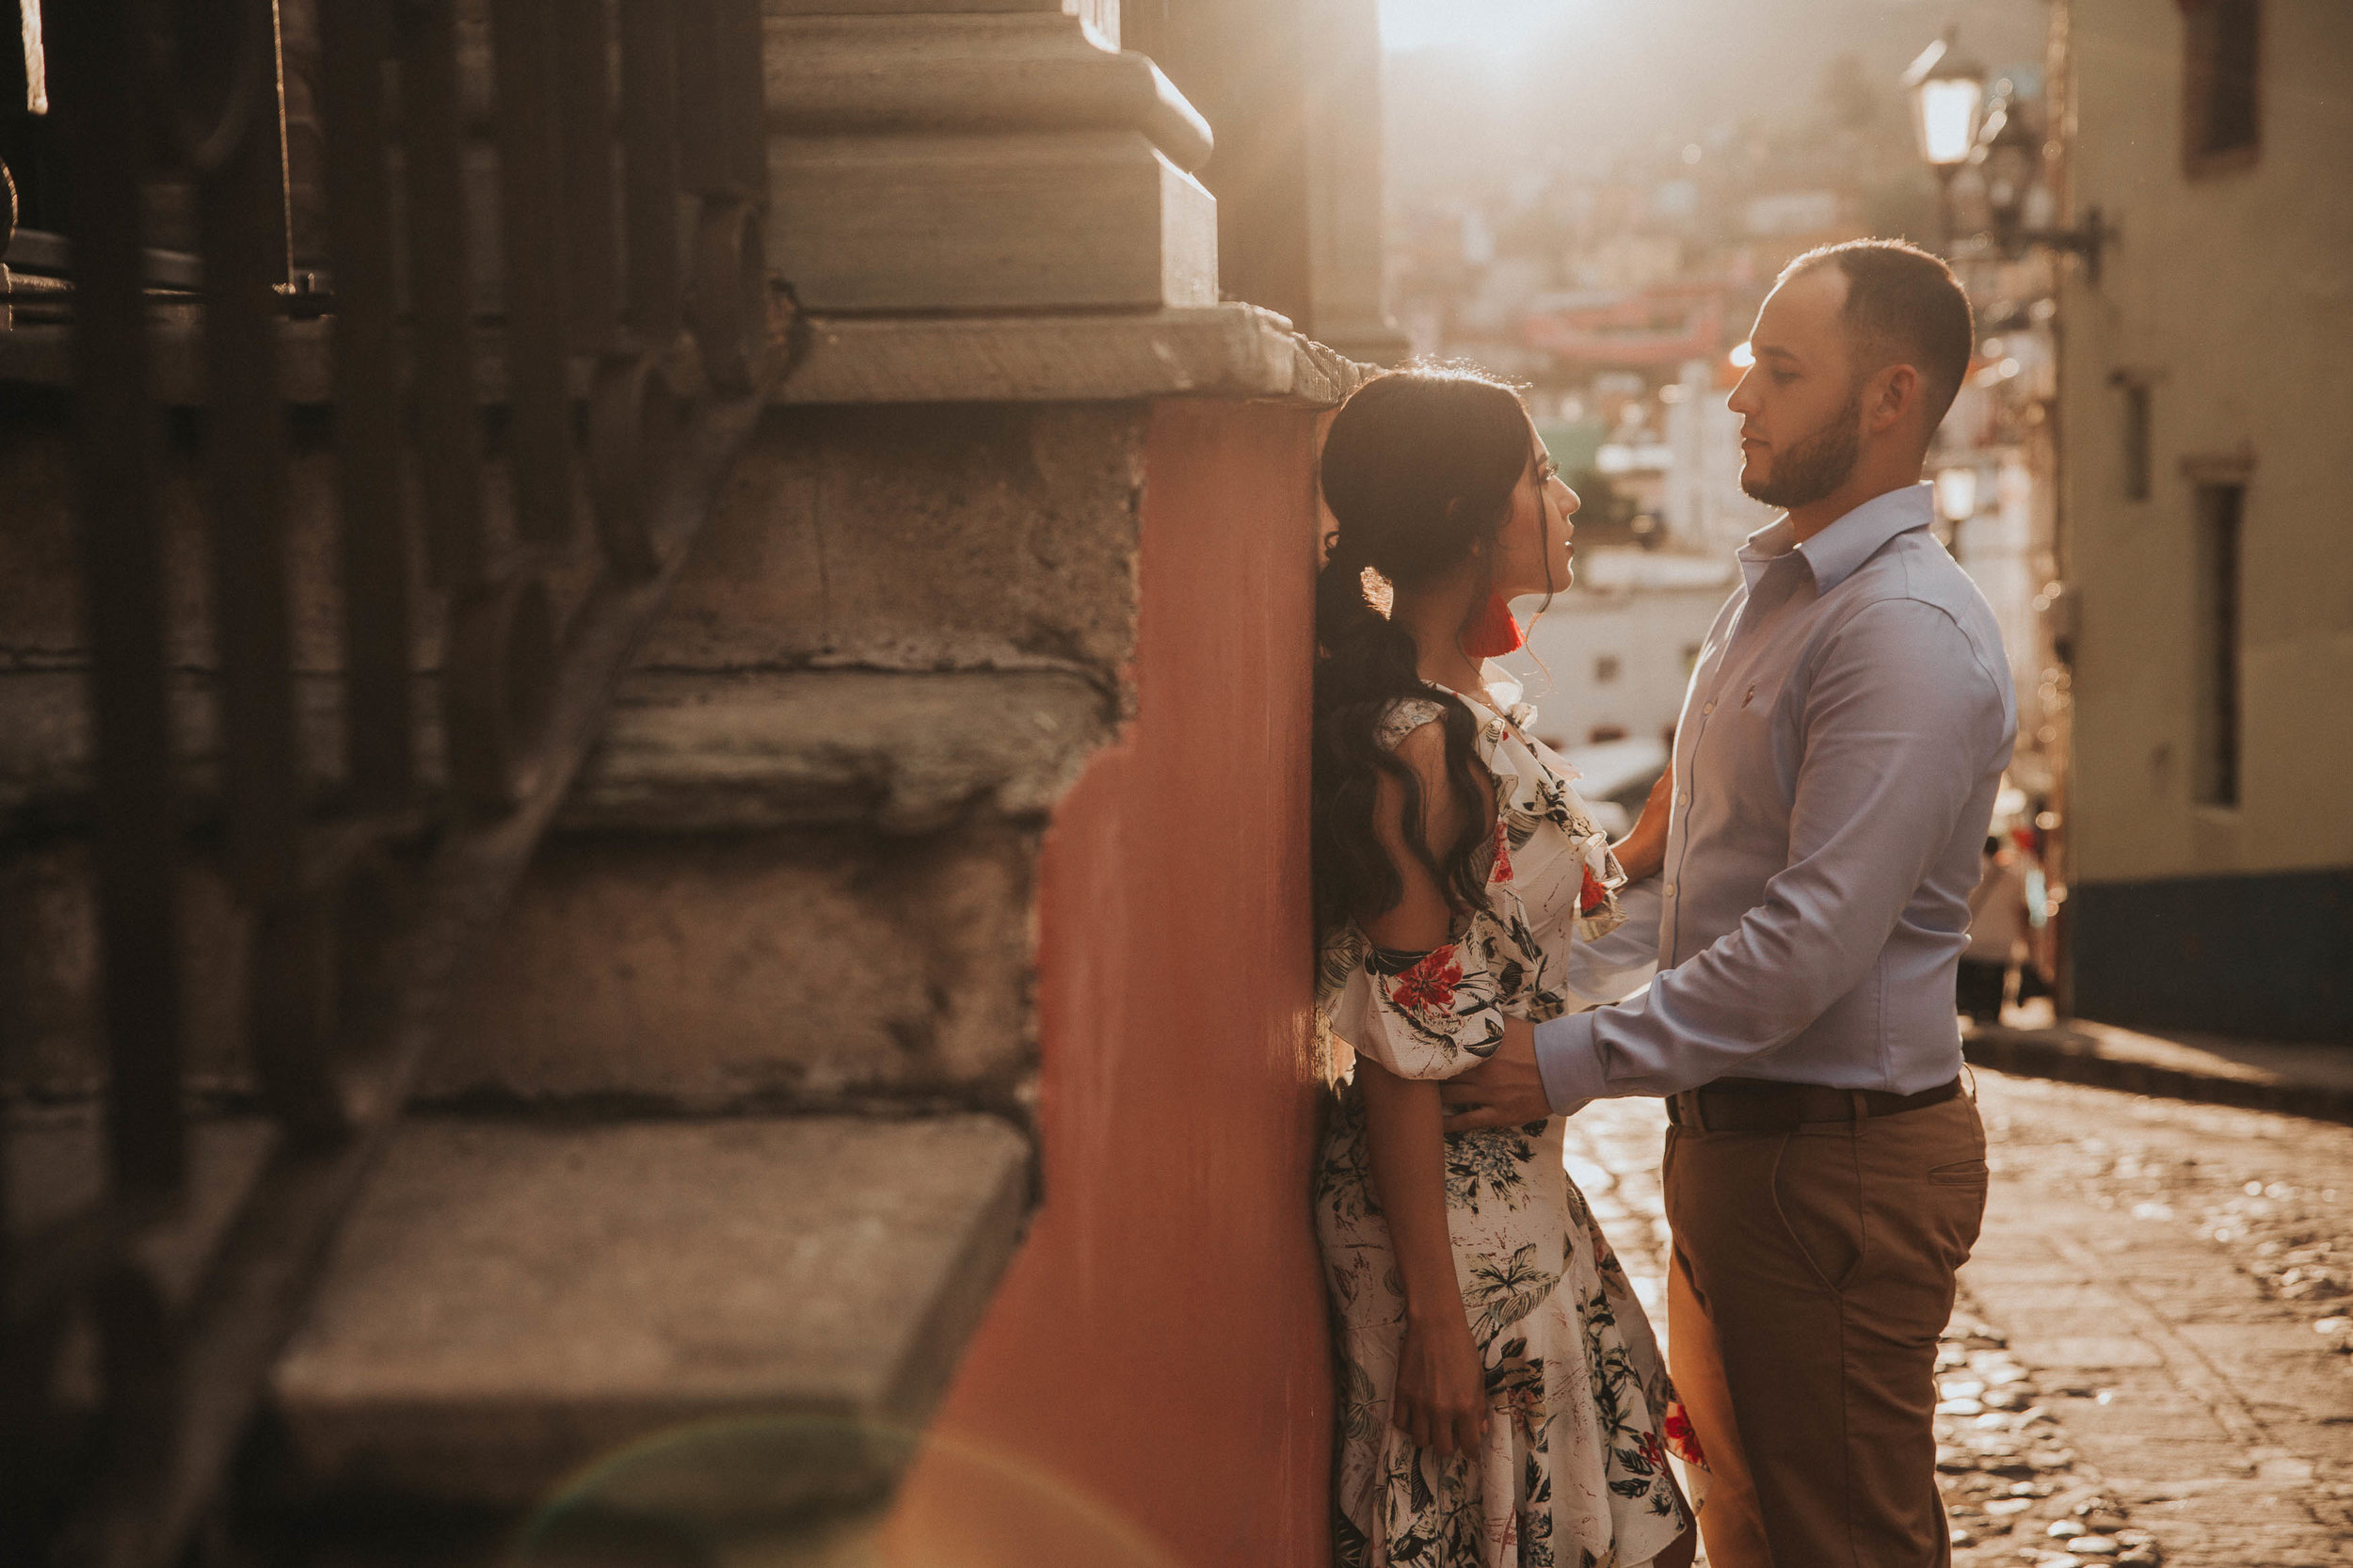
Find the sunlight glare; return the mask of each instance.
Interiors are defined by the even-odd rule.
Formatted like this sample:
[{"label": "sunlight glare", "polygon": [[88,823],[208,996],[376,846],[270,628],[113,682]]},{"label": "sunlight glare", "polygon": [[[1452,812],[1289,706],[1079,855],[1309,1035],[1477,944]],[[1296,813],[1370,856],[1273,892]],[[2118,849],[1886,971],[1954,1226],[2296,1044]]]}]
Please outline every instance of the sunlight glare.
[{"label": "sunlight glare", "polygon": [[1507,56],[1529,45],[1543,26],[1560,17],[1566,8],[1561,0],[1380,0],[1380,24],[1384,47],[1391,52],[1449,45],[1475,45],[1493,55]]},{"label": "sunlight glare", "polygon": [[1730,364],[1736,368],[1744,370],[1753,365],[1754,356],[1752,344],[1745,341],[1732,348],[1728,357]]}]

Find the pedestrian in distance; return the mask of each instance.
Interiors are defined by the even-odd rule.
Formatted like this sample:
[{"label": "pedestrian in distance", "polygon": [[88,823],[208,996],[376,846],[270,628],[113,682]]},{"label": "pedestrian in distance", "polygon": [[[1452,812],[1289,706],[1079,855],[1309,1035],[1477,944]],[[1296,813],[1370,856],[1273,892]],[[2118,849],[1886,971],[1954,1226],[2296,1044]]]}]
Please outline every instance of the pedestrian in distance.
[{"label": "pedestrian in distance", "polygon": [[1655,944],[1646,931],[1625,941],[1618,888],[1655,872],[1665,851],[1662,805],[1613,848],[1570,784],[1576,772],[1529,734],[1534,716],[1489,657],[1520,644],[1509,600],[1568,585],[1576,495],[1561,480],[1515,392],[1477,373],[1421,368],[1373,378],[1335,416],[1321,457],[1322,490],[1337,523],[1318,584],[1312,780],[1314,886],[1321,936],[1318,1011],[1354,1057],[1320,1154],[1314,1201],[1339,1352],[1334,1557],[1343,1567],[1397,1562],[1448,1568],[1594,1563],[1687,1568],[1696,1551],[1691,1512],[1666,1458],[1701,1459],[1641,1304],[1563,1164],[1563,1122],[1539,1107],[1513,1125],[1444,1135],[1437,1081],[1473,1066],[1513,1029],[1625,992],[1649,973]]},{"label": "pedestrian in distance", "polygon": [[1942,261],[1899,242],[1858,240],[1792,261],[1761,308],[1730,408],[1740,416],[1743,489],[1784,512],[1738,552],[1742,578],[1704,642],[1678,722],[1656,928],[1658,978],[1636,1000],[1511,1029],[1491,1058],[1443,1085],[1449,1131],[1502,1128],[1616,1096],[1664,1096],[1671,1114],[1661,1176],[1673,1240],[1668,1321],[1673,1368],[1716,1482],[1701,1524],[1714,1568],[1929,1568],[1951,1560],[1934,1468],[1934,1355],[1987,1195],[1983,1129],[1963,1083],[1954,987],[1985,835],[2016,727],[2012,685],[1991,608],[1931,533],[1930,487],[1919,482],[1930,440],[1967,371],[1974,335],[1968,300]]},{"label": "pedestrian in distance", "polygon": [[2016,854],[1997,836],[1988,836],[1983,846],[1983,867],[1979,881],[1969,896],[1968,944],[1958,963],[1956,1004],[1960,1014],[1981,1025],[1999,1023],[2013,964],[2026,953],[2030,926],[2025,878],[2016,862]]}]

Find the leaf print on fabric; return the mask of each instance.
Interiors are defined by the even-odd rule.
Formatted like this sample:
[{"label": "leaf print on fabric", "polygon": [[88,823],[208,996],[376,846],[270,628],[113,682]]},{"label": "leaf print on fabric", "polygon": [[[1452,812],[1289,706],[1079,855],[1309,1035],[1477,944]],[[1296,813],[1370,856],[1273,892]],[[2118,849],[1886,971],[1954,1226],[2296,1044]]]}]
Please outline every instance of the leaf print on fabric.
[{"label": "leaf print on fabric", "polygon": [[1519,1207],[1529,1190],[1526,1166],[1533,1151],[1527,1134],[1519,1128],[1471,1129],[1448,1136],[1445,1142],[1445,1176],[1449,1207],[1480,1213],[1483,1200],[1509,1208]]},{"label": "leaf print on fabric", "polygon": [[[1473,1284],[1465,1298],[1475,1343],[1484,1346],[1494,1340],[1500,1332],[1521,1321],[1556,1286],[1561,1275],[1542,1266],[1533,1241],[1515,1250],[1509,1258],[1498,1262],[1481,1257],[1472,1264]],[[1510,1343],[1500,1352],[1507,1361],[1513,1353]],[[1525,1338],[1516,1341],[1524,1354]]]}]

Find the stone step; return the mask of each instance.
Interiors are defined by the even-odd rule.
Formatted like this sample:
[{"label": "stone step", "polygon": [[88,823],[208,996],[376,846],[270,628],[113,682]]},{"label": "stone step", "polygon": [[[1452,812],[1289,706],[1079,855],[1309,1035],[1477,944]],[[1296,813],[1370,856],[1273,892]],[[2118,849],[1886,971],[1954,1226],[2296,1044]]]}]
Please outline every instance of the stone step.
[{"label": "stone step", "polygon": [[403,1128],[343,1232],[308,1320],[278,1367],[270,1394],[294,1493],[425,1509],[484,1508],[518,1513],[563,1494],[614,1512],[758,1521],[880,1496],[947,1380],[1018,1238],[1029,1206],[1029,1142],[992,1116],[947,1114],[921,1118],[788,1117],[569,1125],[459,1118],[415,1119]]},{"label": "stone step", "polygon": [[[941,671],[806,670],[747,673],[642,670],[621,684],[607,729],[557,820],[558,830],[739,831],[868,823],[889,834],[936,831],[972,809],[1012,818],[1041,818],[1112,730],[1112,700],[1081,673],[1054,669]],[[0,826],[76,826],[87,818],[91,739],[86,676],[74,668],[0,673]],[[202,802],[218,788],[217,709],[207,679],[183,674],[173,689],[180,733],[190,738],[186,788]],[[331,779],[341,772],[340,678],[314,674],[296,682],[311,774]],[[441,781],[438,683],[424,675],[417,681],[421,776],[428,789]]]}]

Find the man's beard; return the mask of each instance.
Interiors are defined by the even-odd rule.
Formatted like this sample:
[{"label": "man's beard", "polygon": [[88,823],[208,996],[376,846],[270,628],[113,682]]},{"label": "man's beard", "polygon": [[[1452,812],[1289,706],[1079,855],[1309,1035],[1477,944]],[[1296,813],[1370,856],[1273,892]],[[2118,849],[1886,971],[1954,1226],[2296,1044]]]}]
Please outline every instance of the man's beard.
[{"label": "man's beard", "polygon": [[1740,488],[1753,499],[1785,510],[1812,504],[1831,495],[1847,481],[1858,460],[1861,389],[1858,385],[1844,407],[1826,423],[1774,457],[1768,478],[1753,483],[1744,476]]}]

